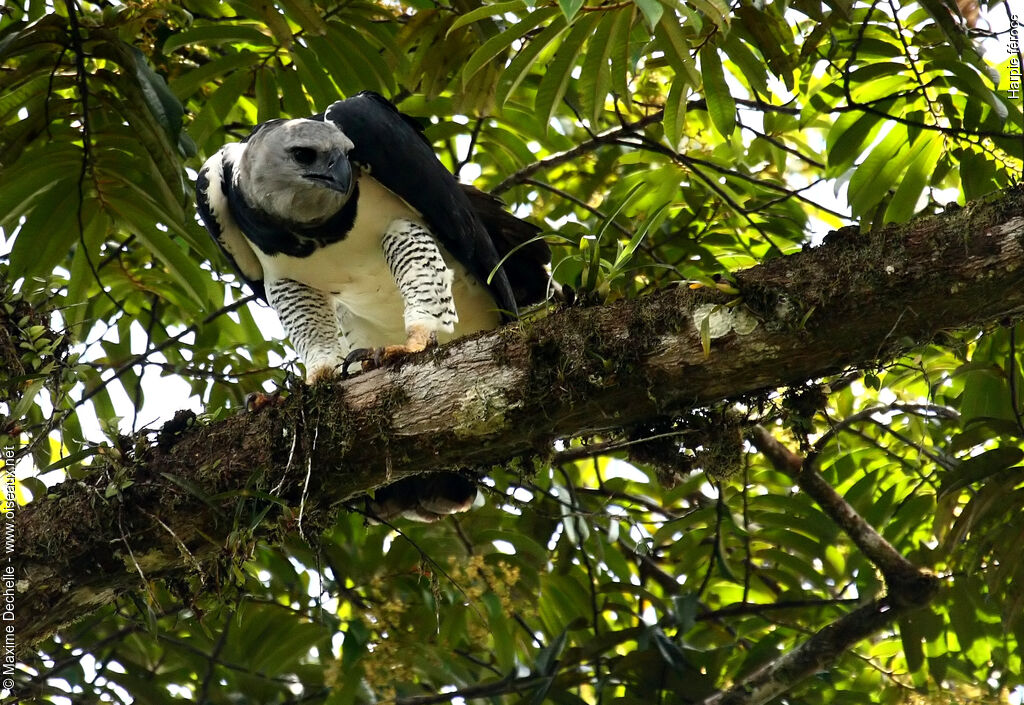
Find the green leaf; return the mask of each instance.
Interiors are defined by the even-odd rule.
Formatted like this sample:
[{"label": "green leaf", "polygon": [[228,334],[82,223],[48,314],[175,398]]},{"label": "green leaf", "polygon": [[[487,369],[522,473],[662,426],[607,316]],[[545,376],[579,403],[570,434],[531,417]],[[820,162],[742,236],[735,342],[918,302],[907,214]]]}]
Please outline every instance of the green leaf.
[{"label": "green leaf", "polygon": [[321,36],[327,34],[327,26],[320,11],[307,0],[274,0],[285,9],[287,15],[300,26],[307,37],[312,34]]},{"label": "green leaf", "polygon": [[256,26],[238,24],[220,23],[189,28],[183,31],[170,34],[163,45],[162,50],[166,55],[181,47],[193,44],[212,45],[228,44],[232,45],[247,44],[258,46],[274,46],[273,38],[261,32]]},{"label": "green leaf", "polygon": [[679,672],[685,672],[693,670],[681,648],[665,634],[663,630],[657,626],[651,627],[652,639],[659,653],[669,668]]},{"label": "green leaf", "polygon": [[686,122],[686,114],[688,94],[687,85],[684,81],[675,81],[671,86],[664,108],[663,126],[667,143],[671,149],[678,150],[685,130]]},{"label": "green leaf", "polygon": [[618,255],[612,267],[612,271],[616,272],[623,269],[624,266],[630,262],[640,244],[649,232],[657,228],[668,213],[668,204],[664,203],[645,219],[641,227],[637,228],[634,234],[626,245]]},{"label": "green leaf", "polygon": [[164,479],[182,489],[206,505],[212,510],[214,515],[220,518],[226,518],[226,516],[221,508],[215,503],[213,498],[206,494],[202,487],[185,477],[166,472],[159,472]]},{"label": "green leaf", "polygon": [[523,0],[506,0],[508,1],[491,4],[484,4],[464,14],[460,14],[452,23],[445,34],[446,38],[450,37],[455,30],[473,23],[481,19],[522,11],[525,7]]},{"label": "green leaf", "polygon": [[1007,106],[1000,98],[982,79],[981,75],[970,65],[957,61],[943,61],[934,63],[934,68],[941,68],[950,71],[958,80],[948,81],[965,92],[969,95],[984,101],[994,110],[1000,122],[1005,122],[1009,114]]},{"label": "green leaf", "polygon": [[697,616],[700,610],[700,601],[699,596],[695,593],[686,593],[682,595],[676,595],[672,597],[672,611],[673,620],[678,629],[678,633],[682,635],[686,633],[696,625]]},{"label": "green leaf", "polygon": [[557,8],[541,8],[529,14],[526,18],[500,33],[488,39],[478,48],[474,52],[466,63],[461,73],[463,87],[482,68],[503,53],[511,44],[520,39],[526,34],[558,14]]},{"label": "green leaf", "polygon": [[579,94],[584,113],[589,119],[591,127],[597,126],[603,113],[611,84],[611,76],[609,62],[612,50],[611,35],[616,17],[616,13],[600,13],[603,15],[593,35],[587,42],[587,52],[582,65],[579,81]]},{"label": "green leaf", "polygon": [[628,76],[634,65],[631,59],[630,48],[630,42],[632,23],[632,10],[619,10],[614,13],[614,21],[610,37],[612,69],[611,76],[613,88],[619,100],[628,101],[630,96]]},{"label": "green leaf", "polygon": [[545,702],[549,702],[547,696],[555,680],[553,676],[543,679],[541,682],[532,693],[528,701],[526,701],[528,705],[543,705]]},{"label": "green leaf", "polygon": [[935,133],[921,136],[920,141],[924,143],[910,163],[898,186],[885,215],[886,221],[900,223],[908,221],[914,214],[919,197],[933,174],[937,163],[943,152],[944,146],[944,137]]},{"label": "green leaf", "polygon": [[675,70],[676,74],[673,78],[673,83],[682,81],[687,83],[691,86],[698,86],[701,79],[690,51],[689,44],[680,25],[673,14],[666,14],[661,19],[657,28],[658,45],[664,52],[669,63]]},{"label": "green leaf", "polygon": [[[68,304],[64,314],[69,326],[75,328],[83,325],[86,321],[89,299],[88,292],[98,287],[90,265],[90,257],[94,257],[93,253],[98,253],[103,242],[107,237],[110,226],[109,216],[97,207],[94,217],[85,222],[85,231],[83,237],[85,245],[74,248],[66,297]],[[85,331],[76,331],[77,336],[83,335]]]},{"label": "green leaf", "polygon": [[880,117],[874,114],[851,111],[840,116],[830,129],[826,138],[828,165],[827,175],[834,176],[841,173],[854,164],[865,148],[872,142],[884,123]]},{"label": "green leaf", "polygon": [[591,13],[576,22],[561,43],[553,58],[548,64],[536,93],[535,104],[536,113],[549,125],[568,86],[574,69],[587,37],[591,35],[600,18],[596,13]]},{"label": "green leaf", "polygon": [[914,619],[910,616],[898,619],[900,638],[902,643],[908,671],[912,673],[920,670],[924,662],[923,638]]},{"label": "green leaf", "polygon": [[662,17],[665,7],[657,0],[634,0],[635,4],[640,10],[649,29],[653,31]]},{"label": "green leaf", "polygon": [[43,390],[43,386],[46,381],[45,377],[41,377],[31,381],[20,390],[20,397],[16,397],[16,402],[7,417],[9,423],[16,424],[24,418],[36,401],[37,395]]},{"label": "green leaf", "polygon": [[250,51],[244,50],[238,53],[231,53],[211,61],[198,68],[185,72],[181,76],[173,78],[170,83],[170,89],[179,100],[184,100],[195,94],[203,85],[220,77],[244,68],[250,68],[259,62],[259,56]]},{"label": "green leaf", "polygon": [[645,184],[641,183],[635,183],[629,190],[619,201],[614,210],[603,220],[601,225],[596,234],[596,241],[602,242],[605,234],[609,229],[615,220],[634,200],[637,196],[642,195],[641,191]]},{"label": "green leaf", "polygon": [[690,0],[690,3],[697,9],[716,26],[720,28],[728,27],[730,23],[730,10],[729,3],[718,0]]},{"label": "green leaf", "polygon": [[172,278],[178,282],[198,306],[199,310],[210,311],[217,308],[218,303],[207,299],[204,283],[210,276],[198,267],[198,262],[184,252],[168,234],[159,232],[154,226],[158,222],[173,228],[181,227],[165,213],[139,189],[133,188],[135,198],[127,198],[127,192],[111,192],[107,196],[111,208],[122,217],[127,224],[131,226],[136,237],[141,241],[163,262]]},{"label": "green leaf", "polygon": [[296,44],[290,49],[291,57],[304,87],[313,98],[314,104],[320,106],[329,105],[340,97],[338,89],[332,82],[330,77],[325,73],[316,54],[312,50]]},{"label": "green leaf", "polygon": [[282,100],[286,113],[292,117],[302,117],[316,111],[311,106],[298,74],[293,65],[289,65],[278,69],[276,73],[278,82],[281,88]]},{"label": "green leaf", "polygon": [[716,47],[712,42],[708,42],[700,51],[701,67],[705,97],[712,123],[718,133],[724,138],[728,139],[735,130],[736,120],[736,106],[725,79],[721,58]]},{"label": "green leaf", "polygon": [[227,78],[206,102],[190,126],[191,133],[196,142],[208,153],[213,152],[222,145],[223,138],[215,135],[222,127],[223,123],[231,111],[240,101],[241,96],[249,86],[251,79],[250,71],[237,71]]},{"label": "green leaf", "polygon": [[793,30],[783,20],[766,9],[759,9],[758,6],[744,4],[736,8],[735,12],[745,30],[749,32],[761,54],[766,58],[770,69],[778,76],[784,80],[788,88],[792,90],[796,54],[793,38]]},{"label": "green leaf", "polygon": [[482,600],[487,613],[487,622],[490,629],[490,637],[492,641],[494,657],[499,668],[504,671],[514,669],[516,664],[515,641],[513,633],[499,598],[492,593],[483,595]]},{"label": "green leaf", "polygon": [[973,367],[964,374],[964,389],[960,405],[961,420],[964,427],[975,420],[991,418],[1012,421],[1016,421],[1010,401],[1011,397],[1008,382],[1001,369],[994,367]]},{"label": "green leaf", "polygon": [[525,47],[521,49],[502,75],[497,90],[496,100],[499,106],[505,103],[509,97],[526,77],[533,68],[541,52],[567,29],[567,25],[562,15],[556,14],[549,25],[537,35],[531,39]]},{"label": "green leaf", "polygon": [[857,168],[849,184],[849,202],[854,215],[865,215],[883,199],[890,188],[895,185],[892,179],[883,178],[883,173],[887,172],[901,151],[905,159],[908,150],[906,146],[907,138],[906,129],[901,125],[893,125],[889,132],[871,151],[868,156]]},{"label": "green leaf", "polygon": [[[60,83],[56,77],[51,76],[47,73],[41,73],[22,83],[16,89],[0,93],[0,119],[3,123],[14,122],[17,118],[17,113],[21,110],[26,108],[38,98],[43,96],[48,97],[48,91],[58,87]],[[38,112],[36,109],[29,112]],[[69,87],[70,82],[66,82]]]},{"label": "green leaf", "polygon": [[257,108],[257,121],[261,123],[280,116],[280,109],[278,89],[275,79],[275,70],[264,65],[256,74],[255,93]]},{"label": "green leaf", "polygon": [[769,95],[769,89],[767,83],[767,73],[764,61],[757,58],[753,52],[737,33],[730,33],[722,44],[722,48],[739,70],[736,74],[739,79],[747,83],[754,92],[763,96]]},{"label": "green leaf", "polygon": [[552,675],[556,672],[559,658],[563,651],[567,642],[568,632],[564,629],[555,640],[548,645],[537,652],[534,668],[534,673],[541,675]]},{"label": "green leaf", "polygon": [[313,646],[321,645],[326,635],[325,626],[305,621],[296,620],[287,609],[279,605],[267,604],[258,605],[250,602],[246,604],[237,621],[240,626],[229,633],[230,644],[224,649],[233,659],[247,664],[253,672],[277,675],[288,672],[304,657]]},{"label": "green leaf", "polygon": [[568,22],[571,22],[584,4],[584,0],[558,0],[558,4],[565,17]]},{"label": "green leaf", "polygon": [[[312,36],[305,39],[307,46],[315,53],[317,72],[330,77],[344,95],[354,95],[364,86],[379,91],[383,90],[379,84],[375,86],[370,84],[369,77],[373,72],[369,65],[363,66],[361,61],[349,56],[342,48],[345,44],[346,39],[341,37],[341,32],[332,28],[332,36],[328,37]],[[333,87],[328,87],[327,80],[317,81],[321,96],[318,100],[318,105],[326,106],[339,97]],[[306,76],[307,88],[310,78]],[[316,91],[312,91],[315,96]]]},{"label": "green leaf", "polygon": [[995,163],[982,154],[970,149],[958,150],[960,176],[963,193],[966,200],[971,200],[983,197],[996,190],[999,186],[996,180],[997,173]]},{"label": "green leaf", "polygon": [[945,4],[944,0],[921,0],[921,4],[939,27],[943,35],[952,47],[956,49],[959,55],[973,50],[965,31],[966,27],[961,27],[954,18],[956,15],[950,10],[950,6]]},{"label": "green leaf", "polygon": [[[359,32],[339,22],[333,21],[328,25],[328,35],[307,38],[306,42],[321,61],[322,70],[331,77],[345,95],[353,95],[361,90],[372,90],[385,94],[392,94],[395,89],[393,72],[386,64],[379,47],[374,46]],[[336,99],[341,96],[332,96]]]},{"label": "green leaf", "polygon": [[[34,208],[17,233],[10,255],[10,274],[15,279],[22,276],[28,277],[47,274],[66,260],[79,237],[76,219],[79,205],[77,183],[65,182],[62,188],[49,190],[35,199]],[[83,223],[87,223],[96,209],[95,202],[87,202],[83,209]]]},{"label": "green leaf", "polygon": [[1024,459],[1024,451],[1018,447],[1004,445],[984,452],[979,455],[961,461],[956,470],[943,476],[939,496],[941,498],[964,487],[984,480],[1018,464]]}]

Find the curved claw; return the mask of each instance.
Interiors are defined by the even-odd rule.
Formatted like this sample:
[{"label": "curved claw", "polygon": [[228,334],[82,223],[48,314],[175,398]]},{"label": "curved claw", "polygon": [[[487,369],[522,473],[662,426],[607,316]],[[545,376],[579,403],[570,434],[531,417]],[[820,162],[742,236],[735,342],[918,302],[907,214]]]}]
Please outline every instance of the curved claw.
[{"label": "curved claw", "polygon": [[364,363],[372,360],[374,356],[374,350],[371,348],[358,348],[350,351],[346,356],[341,366],[341,375],[342,379],[347,379],[350,375],[348,368],[355,363]]},{"label": "curved claw", "polygon": [[348,367],[355,362],[362,362],[362,370],[366,371],[379,368],[386,363],[412,353],[420,352],[437,344],[436,335],[431,331],[423,329],[412,329],[405,345],[392,345],[376,348],[358,348],[349,352],[341,366],[341,373],[343,380],[349,376]]},{"label": "curved claw", "polygon": [[245,411],[248,413],[254,413],[267,406],[273,404],[277,405],[284,402],[279,393],[269,394],[265,394],[261,392],[253,392],[245,396]]}]

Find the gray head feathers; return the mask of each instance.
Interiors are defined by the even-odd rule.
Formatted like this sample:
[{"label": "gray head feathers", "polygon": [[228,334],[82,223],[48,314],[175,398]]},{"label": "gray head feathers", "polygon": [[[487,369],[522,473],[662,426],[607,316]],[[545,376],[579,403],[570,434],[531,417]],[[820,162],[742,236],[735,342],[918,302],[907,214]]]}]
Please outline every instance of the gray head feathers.
[{"label": "gray head feathers", "polygon": [[308,119],[269,121],[255,131],[246,143],[239,167],[234,173],[237,186],[248,203],[283,221],[311,226],[324,222],[339,211],[349,198],[355,180],[347,155],[354,145],[335,123]]}]

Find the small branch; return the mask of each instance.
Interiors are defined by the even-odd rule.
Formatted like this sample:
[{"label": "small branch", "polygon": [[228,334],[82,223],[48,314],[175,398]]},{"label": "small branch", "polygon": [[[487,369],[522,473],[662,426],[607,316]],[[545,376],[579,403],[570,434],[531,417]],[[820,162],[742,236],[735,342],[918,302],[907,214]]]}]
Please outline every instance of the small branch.
[{"label": "small branch", "polygon": [[447,703],[457,698],[461,698],[467,700],[494,697],[511,693],[519,693],[545,682],[550,677],[537,675],[520,678],[507,677],[500,680],[487,682],[471,686],[458,690],[442,693],[403,697],[397,698],[392,701],[393,705],[436,705],[442,703]]},{"label": "small branch", "polygon": [[458,161],[454,170],[454,174],[457,180],[459,179],[463,168],[472,161],[473,155],[480,135],[485,124],[485,118],[478,118],[471,133],[470,143],[467,148],[466,154],[464,158]]},{"label": "small branch", "polygon": [[571,161],[606,144],[613,143],[617,138],[634,133],[646,126],[660,121],[663,116],[663,109],[630,123],[598,133],[593,137],[568,150],[550,156],[532,163],[518,170],[506,178],[490,191],[495,194],[500,194],[515,186],[520,185],[539,171],[549,169]]},{"label": "small branch", "polygon": [[697,705],[759,705],[770,701],[789,690],[796,683],[827,668],[855,644],[884,629],[903,613],[910,609],[906,606],[898,606],[885,598],[873,601],[847,614],[821,629],[795,649],[769,662],[741,680],[728,690],[722,691],[700,701]]},{"label": "small branch", "polygon": [[81,120],[82,132],[82,160],[77,184],[78,196],[76,208],[76,216],[79,239],[79,245],[82,249],[86,262],[103,296],[109,300],[122,315],[128,315],[121,303],[115,299],[102,283],[96,266],[92,260],[85,238],[84,207],[85,185],[92,163],[92,137],[90,121],[90,93],[88,85],[88,74],[85,63],[85,54],[75,0],[64,0],[69,22],[72,47],[75,55],[76,83],[82,108]]},{"label": "small branch", "polygon": [[750,432],[750,440],[776,469],[789,475],[850,538],[864,554],[882,573],[885,578],[891,599],[897,603],[917,606],[928,603],[938,586],[937,579],[929,572],[915,566],[901,554],[865,520],[855,510],[817,471],[811,459],[806,460],[788,449],[761,426],[754,426]]},{"label": "small branch", "polygon": [[760,615],[766,612],[795,609],[804,610],[810,608],[822,608],[842,606],[854,606],[861,601],[857,598],[836,598],[828,599],[781,600],[773,603],[740,603],[713,610],[696,617],[697,621],[703,621],[728,617],[751,615]]},{"label": "small branch", "polygon": [[797,683],[830,666],[857,643],[883,630],[904,614],[928,603],[937,592],[939,580],[929,572],[915,566],[902,556],[831,487],[814,468],[812,462],[791,451],[762,426],[754,426],[748,437],[775,469],[790,476],[854,542],[885,576],[888,594],[848,613],[821,629],[796,648],[770,661],[727,690],[718,692],[702,701],[699,705],[762,705],[789,691]]},{"label": "small branch", "polygon": [[[587,211],[602,221],[607,220],[607,215],[597,208],[576,196],[545,182],[531,178],[525,178],[522,183],[544,189],[556,195],[565,200],[570,202]],[[609,224],[627,238],[631,237],[632,233],[626,228],[613,219]]]}]

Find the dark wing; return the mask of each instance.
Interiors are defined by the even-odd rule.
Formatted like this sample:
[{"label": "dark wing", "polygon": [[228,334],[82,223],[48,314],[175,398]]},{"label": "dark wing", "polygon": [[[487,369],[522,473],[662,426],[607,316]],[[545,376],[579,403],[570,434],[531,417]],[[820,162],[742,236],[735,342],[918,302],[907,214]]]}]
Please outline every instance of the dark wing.
[{"label": "dark wing", "polygon": [[232,188],[230,175],[233,164],[244,147],[239,144],[231,144],[224,147],[206,161],[200,170],[196,182],[197,210],[204,225],[232,265],[238,271],[254,293],[265,300],[266,296],[263,280],[263,271],[254,251],[233,216],[229,204]]},{"label": "dark wing", "polygon": [[[373,92],[362,92],[351,98],[332,104],[325,112],[325,118],[336,123],[355,145],[349,155],[351,161],[365,168],[371,176],[418,211],[441,243],[479,281],[486,282],[500,260],[496,247],[459,183],[438,159],[432,148],[412,122],[383,97]],[[489,287],[500,309],[514,315],[518,313],[516,297],[503,267],[495,273]]]},{"label": "dark wing", "polygon": [[502,266],[510,282],[517,304],[522,307],[541,302],[547,298],[549,291],[549,275],[545,266],[551,262],[550,248],[544,240],[536,238],[542,229],[509,213],[501,199],[467,184],[462,183],[461,187],[494,243],[500,258],[504,258]]}]

